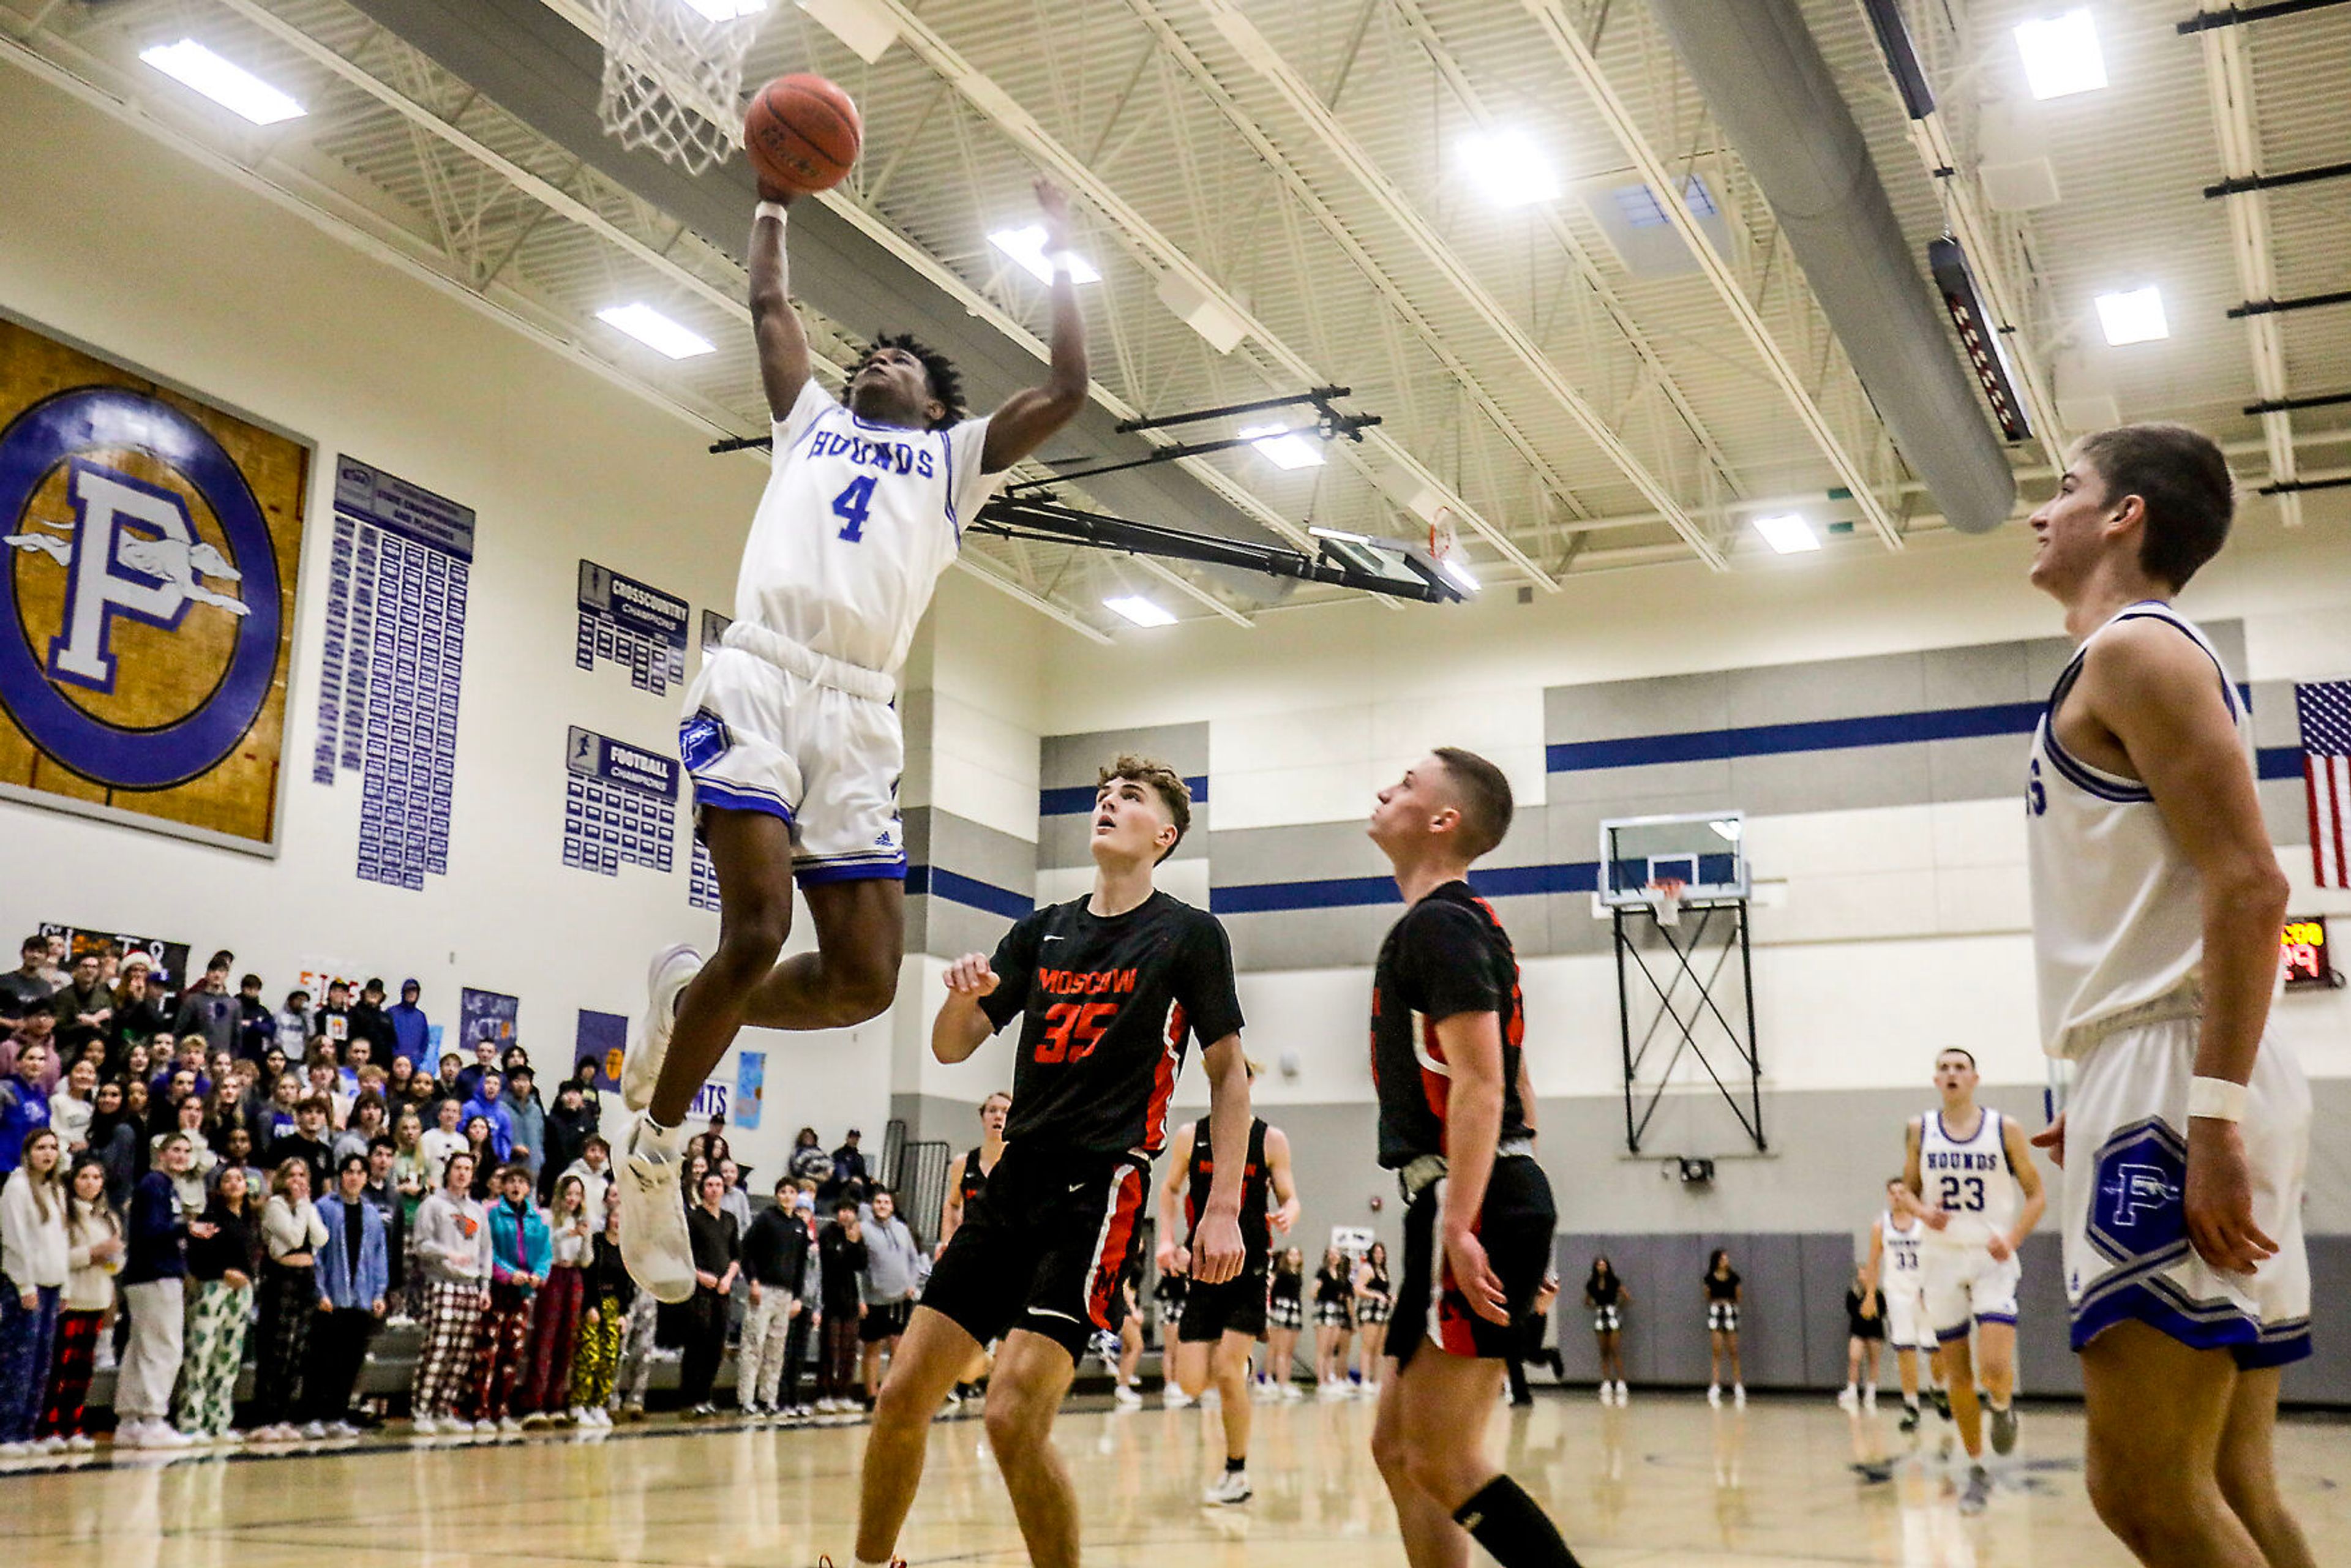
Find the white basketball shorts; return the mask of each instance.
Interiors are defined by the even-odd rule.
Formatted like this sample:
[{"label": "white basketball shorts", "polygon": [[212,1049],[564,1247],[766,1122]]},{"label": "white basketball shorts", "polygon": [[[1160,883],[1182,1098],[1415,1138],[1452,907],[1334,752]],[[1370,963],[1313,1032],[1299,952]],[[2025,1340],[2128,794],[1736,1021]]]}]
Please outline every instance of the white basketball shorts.
[{"label": "white basketball shorts", "polygon": [[1968,1336],[1972,1323],[2015,1323],[2017,1319],[2016,1293],[2022,1278],[2021,1260],[2013,1254],[2004,1260],[1995,1260],[1985,1245],[1953,1245],[1930,1241],[1921,1249],[1926,1324],[1935,1342],[1947,1343]]},{"label": "white basketball shorts", "polygon": [[1936,1345],[1936,1338],[1930,1327],[1922,1292],[1916,1289],[1895,1289],[1885,1292],[1889,1343],[1896,1349],[1932,1350]]},{"label": "white basketball shorts", "polygon": [[767,812],[789,823],[794,845],[794,873],[801,884],[904,876],[907,868],[895,795],[904,759],[900,718],[892,705],[796,674],[741,647],[722,644],[706,649],[701,671],[685,695],[679,733],[681,756],[694,781],[697,813],[713,808]]},{"label": "white basketball shorts", "polygon": [[2194,1348],[2228,1348],[2242,1368],[2283,1365],[2310,1354],[2310,1283],[2301,1215],[2313,1111],[2310,1090],[2297,1061],[2273,1040],[2265,1038],[2256,1060],[2241,1130],[2252,1183],[2252,1219],[2279,1249],[2250,1276],[2217,1271],[2194,1252],[2185,1228],[2186,1104],[2200,1027],[2192,1016],[2129,1027],[2095,1043],[2081,1056],[2065,1105],[2066,1151],[2062,1218],[2073,1346],[2077,1350],[2117,1321],[2141,1321]]}]

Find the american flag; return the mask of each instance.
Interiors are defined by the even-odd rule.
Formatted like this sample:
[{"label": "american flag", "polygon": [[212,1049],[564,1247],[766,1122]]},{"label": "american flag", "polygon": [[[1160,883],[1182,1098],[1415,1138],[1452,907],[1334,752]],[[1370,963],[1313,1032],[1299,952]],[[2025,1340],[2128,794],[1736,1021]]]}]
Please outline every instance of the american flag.
[{"label": "american flag", "polygon": [[2351,680],[2299,685],[2295,687],[2309,810],[2314,881],[2321,887],[2351,888]]}]

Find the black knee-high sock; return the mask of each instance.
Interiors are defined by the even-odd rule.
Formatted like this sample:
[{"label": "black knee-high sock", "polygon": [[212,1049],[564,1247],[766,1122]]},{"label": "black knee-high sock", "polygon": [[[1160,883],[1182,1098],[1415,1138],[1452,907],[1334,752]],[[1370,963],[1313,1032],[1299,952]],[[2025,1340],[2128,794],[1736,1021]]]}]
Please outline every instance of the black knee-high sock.
[{"label": "black knee-high sock", "polygon": [[1547,1513],[1510,1477],[1506,1474],[1497,1476],[1451,1515],[1505,1568],[1578,1568],[1578,1562]]}]

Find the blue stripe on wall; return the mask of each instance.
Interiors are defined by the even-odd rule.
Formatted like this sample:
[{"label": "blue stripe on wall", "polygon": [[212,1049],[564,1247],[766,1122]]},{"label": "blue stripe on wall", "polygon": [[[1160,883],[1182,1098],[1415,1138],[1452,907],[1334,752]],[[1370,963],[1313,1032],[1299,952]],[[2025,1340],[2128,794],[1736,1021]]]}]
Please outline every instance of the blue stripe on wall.
[{"label": "blue stripe on wall", "polygon": [[[2031,735],[2046,705],[2035,702],[2003,704],[1580,742],[1553,743],[1546,747],[1547,772],[1571,772],[1633,766],[1720,760],[1737,758],[2013,735]],[[2237,688],[2248,710],[2252,704],[2252,687],[2241,683]],[[2271,778],[2272,755],[2263,751],[2262,778]],[[2291,773],[2300,775],[2300,752],[2295,750]]]},{"label": "blue stripe on wall", "polygon": [[1719,760],[1734,758],[2032,733],[2044,706],[2037,702],[1986,706],[1548,745],[1546,751],[1547,771],[1555,773],[1654,764]]},{"label": "blue stripe on wall", "polygon": [[2288,779],[2301,779],[2304,778],[2304,751],[2298,746],[2257,748],[2256,757],[2257,778],[2263,780]]},{"label": "blue stripe on wall", "polygon": [[[1234,884],[1211,888],[1210,911],[1217,915],[1378,905],[1402,903],[1394,879],[1386,875],[1267,883]],[[1469,880],[1475,893],[1489,898],[1595,892],[1600,870],[1597,861],[1472,871]]]},{"label": "blue stripe on wall", "polygon": [[907,896],[933,895],[1011,919],[1021,919],[1034,911],[1034,898],[940,868],[925,865],[910,865],[906,874]]},{"label": "blue stripe on wall", "polygon": [[[1094,785],[1044,789],[1040,793],[1040,815],[1047,817],[1081,814],[1092,810],[1098,790]],[[1195,805],[1204,804],[1208,799],[1208,777],[1204,775],[1185,779]]]}]

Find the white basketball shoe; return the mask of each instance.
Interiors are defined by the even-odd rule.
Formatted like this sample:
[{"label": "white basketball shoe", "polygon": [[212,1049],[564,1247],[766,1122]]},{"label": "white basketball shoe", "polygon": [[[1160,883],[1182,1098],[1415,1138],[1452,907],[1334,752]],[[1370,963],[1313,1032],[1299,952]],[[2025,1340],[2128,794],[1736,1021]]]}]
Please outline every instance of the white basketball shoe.
[{"label": "white basketball shoe", "polygon": [[680,944],[657,952],[648,967],[648,1003],[636,1048],[625,1054],[621,1088],[623,1105],[632,1113],[642,1113],[650,1105],[672,1035],[678,996],[703,966],[703,956],[690,945]]}]

